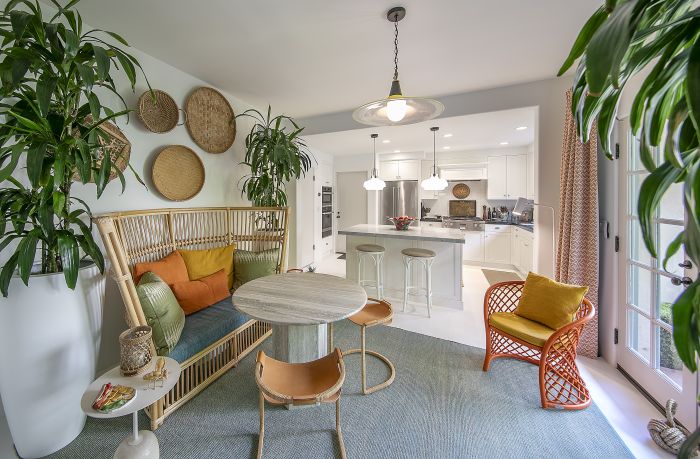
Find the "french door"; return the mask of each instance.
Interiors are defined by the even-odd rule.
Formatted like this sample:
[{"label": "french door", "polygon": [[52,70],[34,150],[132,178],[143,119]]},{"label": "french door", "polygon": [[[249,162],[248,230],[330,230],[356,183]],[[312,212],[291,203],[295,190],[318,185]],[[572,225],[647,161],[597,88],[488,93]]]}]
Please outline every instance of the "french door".
[{"label": "french door", "polygon": [[[672,304],[683,291],[688,280],[698,274],[681,249],[667,264],[667,270],[662,266],[666,247],[684,227],[685,213],[682,200],[682,184],[674,184],[663,198],[659,209],[653,220],[653,235],[660,258],[653,258],[645,247],[637,214],[637,202],[641,183],[649,175],[639,160],[639,142],[632,136],[627,119],[620,121],[620,224],[620,251],[621,257],[619,279],[620,307],[618,354],[618,364],[654,398],[663,406],[668,398],[676,399],[679,405],[676,417],[692,431],[697,424],[697,408],[695,400],[698,387],[696,375],[684,368],[676,351],[672,334]],[[662,160],[657,151],[657,165]]]}]

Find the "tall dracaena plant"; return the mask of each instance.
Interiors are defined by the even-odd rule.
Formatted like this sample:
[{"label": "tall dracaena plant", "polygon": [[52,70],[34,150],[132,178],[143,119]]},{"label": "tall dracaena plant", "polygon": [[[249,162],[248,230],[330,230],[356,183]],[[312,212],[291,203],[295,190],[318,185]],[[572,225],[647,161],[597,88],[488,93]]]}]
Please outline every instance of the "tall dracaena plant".
[{"label": "tall dracaena plant", "polygon": [[[0,251],[12,248],[12,253],[0,271],[0,291],[6,297],[11,278],[16,270],[27,285],[39,251],[42,273],[63,272],[67,286],[74,289],[77,279],[81,251],[103,271],[104,259],[92,236],[89,206],[70,194],[72,181],[95,182],[98,198],[102,194],[112,174],[117,174],[124,188],[125,180],[110,154],[100,146],[108,139],[100,125],[129,112],[116,88],[112,75],[117,71],[126,75],[133,90],[139,63],[133,56],[103,40],[107,36],[127,47],[127,42],[117,34],[94,29],[84,30],[81,15],[73,8],[79,0],[72,0],[63,7],[55,0],[51,0],[58,11],[46,22],[38,1],[10,0],[0,15],[0,79],[1,85],[0,120],[0,204]],[[97,93],[98,87],[105,94],[116,94],[124,105],[124,110],[116,112],[103,105]]]},{"label": "tall dracaena plant", "polygon": [[[245,140],[246,151],[244,164],[250,167],[250,174],[244,178],[242,191],[248,199],[256,206],[274,207],[287,205],[287,197],[284,185],[289,181],[299,179],[309,170],[312,164],[313,157],[303,140],[299,136],[304,128],[297,125],[291,117],[280,115],[271,118],[271,107],[269,107],[266,116],[254,109],[247,110],[237,117],[248,117],[254,119],[254,125]],[[289,125],[293,128],[288,130]]]}]

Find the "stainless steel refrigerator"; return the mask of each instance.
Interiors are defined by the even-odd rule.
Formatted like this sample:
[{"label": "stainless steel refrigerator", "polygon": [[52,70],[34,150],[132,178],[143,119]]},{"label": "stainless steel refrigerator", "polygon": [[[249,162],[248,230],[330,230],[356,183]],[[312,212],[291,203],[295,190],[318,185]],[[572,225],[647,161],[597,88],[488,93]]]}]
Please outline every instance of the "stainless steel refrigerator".
[{"label": "stainless steel refrigerator", "polygon": [[380,193],[378,223],[381,224],[391,224],[386,220],[387,217],[408,216],[420,219],[420,190],[418,181],[389,181]]}]

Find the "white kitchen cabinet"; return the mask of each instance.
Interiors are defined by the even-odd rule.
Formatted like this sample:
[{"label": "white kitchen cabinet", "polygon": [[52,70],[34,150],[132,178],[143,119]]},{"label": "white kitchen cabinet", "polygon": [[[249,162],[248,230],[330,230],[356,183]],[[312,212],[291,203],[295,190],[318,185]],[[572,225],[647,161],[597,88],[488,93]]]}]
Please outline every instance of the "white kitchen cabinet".
[{"label": "white kitchen cabinet", "polygon": [[511,235],[511,264],[520,270],[521,258],[521,251],[520,247],[521,243],[521,236],[522,230],[514,226]]},{"label": "white kitchen cabinet", "polygon": [[484,262],[484,232],[480,231],[464,231],[465,238],[465,242],[463,250],[463,261],[478,262]]},{"label": "white kitchen cabinet", "polygon": [[387,181],[408,180],[420,180],[421,170],[420,160],[394,160],[392,161],[381,161],[379,164],[379,177],[383,180]]},{"label": "white kitchen cabinet", "polygon": [[515,156],[507,156],[507,198],[514,200],[527,195],[527,155],[517,155]]},{"label": "white kitchen cabinet", "polygon": [[510,264],[510,233],[492,233],[486,232],[484,235],[484,260],[489,263]]},{"label": "white kitchen cabinet", "polygon": [[526,274],[533,269],[533,245],[534,239],[533,234],[528,232],[524,230],[521,230],[520,241],[520,265],[519,270]]},{"label": "white kitchen cabinet", "polygon": [[487,189],[487,198],[491,200],[515,200],[519,197],[525,197],[527,193],[527,155],[515,155],[513,156],[496,156],[488,157],[487,170],[487,176],[488,180]]},{"label": "white kitchen cabinet", "polygon": [[488,157],[487,170],[487,198],[490,200],[500,200],[507,199],[507,156],[496,156],[494,157]]}]

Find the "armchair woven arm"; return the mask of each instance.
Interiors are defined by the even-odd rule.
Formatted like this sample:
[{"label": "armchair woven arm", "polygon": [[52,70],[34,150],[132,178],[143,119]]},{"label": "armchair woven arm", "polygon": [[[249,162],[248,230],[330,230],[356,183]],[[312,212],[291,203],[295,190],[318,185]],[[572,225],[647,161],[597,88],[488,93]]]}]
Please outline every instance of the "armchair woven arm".
[{"label": "armchair woven arm", "polygon": [[488,324],[488,320],[491,315],[496,312],[513,312],[516,308],[521,297],[524,281],[507,281],[494,284],[487,289],[484,299],[484,313],[485,323]]},{"label": "armchair woven arm", "polygon": [[580,336],[586,324],[594,318],[595,310],[589,300],[584,299],[573,322],[557,330],[546,342],[542,349],[539,368],[540,372],[540,390],[541,400],[543,408],[554,407],[562,407],[566,409],[579,409],[587,407],[591,402],[590,394],[580,374],[575,362]]}]

